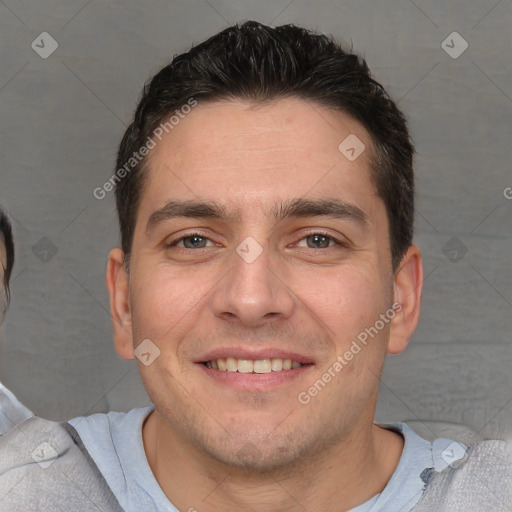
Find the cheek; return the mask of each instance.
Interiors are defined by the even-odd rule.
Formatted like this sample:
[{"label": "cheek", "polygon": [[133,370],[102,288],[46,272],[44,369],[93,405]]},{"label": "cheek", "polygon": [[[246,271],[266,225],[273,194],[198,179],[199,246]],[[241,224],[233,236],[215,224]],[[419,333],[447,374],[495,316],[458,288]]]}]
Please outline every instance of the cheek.
[{"label": "cheek", "polygon": [[206,297],[211,286],[205,279],[186,271],[167,268],[156,265],[154,267],[143,269],[138,269],[132,274],[136,277],[132,280],[130,292],[134,334],[156,340],[163,340],[172,337],[180,337],[180,333],[188,330],[196,312],[200,309],[202,302]]},{"label": "cheek", "polygon": [[382,278],[372,265],[365,266],[347,265],[338,268],[335,273],[331,267],[322,275],[316,271],[308,276],[306,272],[302,272],[296,276],[296,285],[297,295],[318,317],[330,330],[330,334],[342,340],[355,335],[362,329],[374,324],[379,317],[389,306],[387,302],[387,294]]}]

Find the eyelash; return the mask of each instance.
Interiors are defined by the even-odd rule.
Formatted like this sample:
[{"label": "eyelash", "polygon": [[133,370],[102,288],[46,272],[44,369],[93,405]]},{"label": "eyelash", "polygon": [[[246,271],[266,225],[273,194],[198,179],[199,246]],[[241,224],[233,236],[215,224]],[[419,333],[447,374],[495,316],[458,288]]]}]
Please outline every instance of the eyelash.
[{"label": "eyelash", "polygon": [[[334,237],[328,233],[324,232],[320,230],[313,231],[304,235],[300,238],[299,242],[309,237],[316,235],[320,235],[329,239],[335,243],[327,248],[319,248],[325,250],[337,246],[343,247],[347,247],[347,244]],[[166,245],[167,249],[173,247],[185,239],[196,237],[196,236],[205,239],[212,241],[206,234],[199,231],[197,231],[185,235],[167,244]],[[180,247],[179,249],[186,250],[199,250],[208,248],[206,247],[202,247],[198,249],[193,249],[184,247]],[[307,248],[313,250],[317,250],[319,249]]]}]

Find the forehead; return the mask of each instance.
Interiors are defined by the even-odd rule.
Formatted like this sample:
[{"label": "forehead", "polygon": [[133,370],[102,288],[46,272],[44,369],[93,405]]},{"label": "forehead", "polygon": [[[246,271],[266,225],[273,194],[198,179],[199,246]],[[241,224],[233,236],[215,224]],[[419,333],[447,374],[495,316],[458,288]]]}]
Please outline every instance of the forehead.
[{"label": "forehead", "polygon": [[[147,180],[141,200],[141,215],[151,201],[153,208],[168,200],[169,196],[194,199],[202,198],[219,199],[231,204],[235,213],[242,213],[258,205],[267,204],[269,208],[285,195],[297,197],[327,197],[339,196],[366,201],[375,200],[376,193],[369,172],[373,148],[370,136],[362,125],[347,114],[299,98],[287,98],[255,106],[243,101],[218,101],[199,104],[167,134],[157,144],[148,157]],[[357,159],[350,161],[340,149],[340,144],[348,138],[361,144],[356,149],[365,148]]]}]

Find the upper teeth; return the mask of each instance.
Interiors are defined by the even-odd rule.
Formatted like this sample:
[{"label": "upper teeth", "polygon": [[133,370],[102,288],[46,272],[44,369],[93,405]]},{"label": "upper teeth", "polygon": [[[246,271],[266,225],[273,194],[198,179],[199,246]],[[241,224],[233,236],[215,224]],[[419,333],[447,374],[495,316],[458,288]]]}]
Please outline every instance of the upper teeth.
[{"label": "upper teeth", "polygon": [[289,359],[263,359],[259,360],[237,359],[231,357],[214,360],[206,362],[206,364],[209,368],[216,369],[223,371],[227,371],[245,373],[268,373],[272,371],[277,371],[293,369],[300,367],[303,364]]}]

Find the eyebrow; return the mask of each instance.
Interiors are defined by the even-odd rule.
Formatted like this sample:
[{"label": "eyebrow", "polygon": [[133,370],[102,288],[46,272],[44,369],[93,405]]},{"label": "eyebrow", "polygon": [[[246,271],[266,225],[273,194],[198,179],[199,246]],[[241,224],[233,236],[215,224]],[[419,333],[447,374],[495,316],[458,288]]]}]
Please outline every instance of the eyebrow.
[{"label": "eyebrow", "polygon": [[[315,200],[300,198],[296,198],[285,202],[277,204],[271,208],[268,216],[277,222],[287,219],[320,216],[352,221],[365,229],[369,223],[368,215],[356,205],[337,199],[321,199]],[[177,200],[171,200],[162,207],[151,214],[146,226],[146,232],[153,230],[156,226],[165,221],[180,217],[191,218],[205,218],[221,220],[239,221],[242,217],[238,211],[228,215],[226,207],[219,203],[211,201]]]}]

